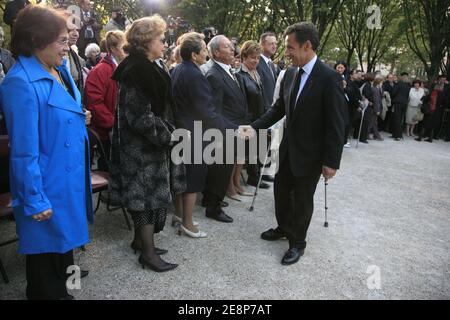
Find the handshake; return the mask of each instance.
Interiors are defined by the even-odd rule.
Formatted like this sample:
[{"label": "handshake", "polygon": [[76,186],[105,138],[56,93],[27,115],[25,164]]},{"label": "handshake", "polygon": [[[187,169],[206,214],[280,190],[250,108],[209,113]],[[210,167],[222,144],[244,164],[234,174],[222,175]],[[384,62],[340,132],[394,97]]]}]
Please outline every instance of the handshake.
[{"label": "handshake", "polygon": [[247,140],[256,136],[256,131],[249,125],[242,125],[238,127],[237,135],[239,138]]}]

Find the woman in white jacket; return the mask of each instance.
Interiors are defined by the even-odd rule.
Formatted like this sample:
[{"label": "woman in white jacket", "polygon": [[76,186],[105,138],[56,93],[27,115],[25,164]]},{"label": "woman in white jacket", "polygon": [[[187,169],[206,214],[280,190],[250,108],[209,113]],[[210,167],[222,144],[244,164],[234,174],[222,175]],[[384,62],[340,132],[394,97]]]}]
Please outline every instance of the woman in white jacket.
[{"label": "woman in white jacket", "polygon": [[409,95],[409,99],[407,111],[406,116],[406,120],[407,128],[406,126],[407,133],[406,131],[407,136],[414,137],[414,130],[420,119],[418,119],[418,115],[420,111],[421,98],[425,95],[425,91],[421,86],[421,81],[417,79],[413,81],[413,88],[411,88]]}]

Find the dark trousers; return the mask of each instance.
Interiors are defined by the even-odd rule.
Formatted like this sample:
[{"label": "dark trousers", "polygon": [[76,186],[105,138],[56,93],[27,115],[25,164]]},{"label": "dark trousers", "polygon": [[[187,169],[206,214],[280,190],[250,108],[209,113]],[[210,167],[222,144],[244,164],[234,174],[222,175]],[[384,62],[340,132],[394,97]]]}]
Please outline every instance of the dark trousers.
[{"label": "dark trousers", "polygon": [[227,189],[230,182],[230,179],[233,171],[234,165],[222,164],[214,164],[208,166],[208,170],[206,180],[205,188],[203,193],[204,203],[207,208],[216,209],[220,208],[220,204],[223,200],[226,194]]},{"label": "dark trousers", "polygon": [[306,238],[314,208],[314,196],[318,182],[320,178],[320,173],[306,177],[294,177],[290,167],[289,157],[288,154],[282,162],[279,171],[275,177],[274,188],[276,218],[280,229],[287,233],[290,247],[296,247],[302,249],[306,247]]},{"label": "dark trousers", "polygon": [[392,133],[394,138],[403,138],[403,120],[405,116],[407,105],[401,104],[394,104],[394,111],[392,115]]},{"label": "dark trousers", "polygon": [[30,255],[26,255],[26,276],[27,282],[26,295],[29,300],[57,300],[67,296],[66,282],[68,278],[67,269],[69,266],[74,265],[73,251],[72,250],[64,254],[50,253]]}]

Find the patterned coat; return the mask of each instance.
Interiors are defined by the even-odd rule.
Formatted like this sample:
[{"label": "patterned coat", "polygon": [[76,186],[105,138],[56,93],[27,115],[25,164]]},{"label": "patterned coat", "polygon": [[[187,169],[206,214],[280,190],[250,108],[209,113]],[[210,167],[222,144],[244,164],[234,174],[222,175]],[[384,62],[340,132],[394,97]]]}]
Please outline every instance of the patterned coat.
[{"label": "patterned coat", "polygon": [[186,187],[184,166],[174,165],[171,160],[170,155],[172,146],[171,135],[174,129],[173,120],[173,107],[170,76],[154,62],[150,62],[146,57],[138,54],[131,54],[118,66],[112,78],[119,82],[119,98],[113,131],[110,170],[110,196],[113,203],[120,204],[132,211],[146,211],[167,208],[172,200],[172,195],[184,192]]}]

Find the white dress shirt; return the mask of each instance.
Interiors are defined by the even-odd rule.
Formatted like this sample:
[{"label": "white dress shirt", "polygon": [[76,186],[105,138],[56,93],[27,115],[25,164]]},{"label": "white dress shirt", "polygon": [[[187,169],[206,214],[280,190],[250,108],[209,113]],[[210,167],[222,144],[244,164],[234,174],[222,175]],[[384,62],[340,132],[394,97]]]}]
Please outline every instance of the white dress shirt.
[{"label": "white dress shirt", "polygon": [[230,72],[231,66],[229,65],[227,65],[223,63],[219,62],[215,60],[214,61],[221,67],[222,67],[231,78],[234,82],[235,81],[235,77],[231,74],[231,70]]}]

